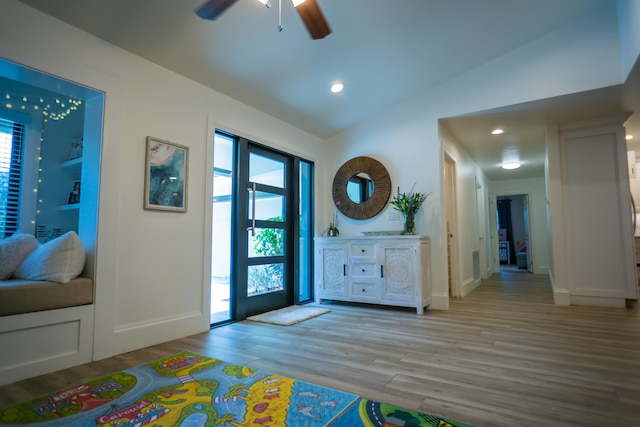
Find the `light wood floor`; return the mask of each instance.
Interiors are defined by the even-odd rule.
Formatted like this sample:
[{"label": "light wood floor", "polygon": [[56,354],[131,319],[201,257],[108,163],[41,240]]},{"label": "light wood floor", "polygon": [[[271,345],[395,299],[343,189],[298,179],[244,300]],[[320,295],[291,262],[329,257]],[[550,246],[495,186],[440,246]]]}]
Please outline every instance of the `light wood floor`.
[{"label": "light wood floor", "polygon": [[0,407],[33,398],[45,393],[184,350],[191,351],[307,381],[483,427],[490,426],[640,426],[640,312],[637,307],[614,309],[554,306],[547,277],[515,272],[504,272],[489,279],[464,299],[452,301],[450,311],[429,311],[421,317],[408,310],[323,303],[332,312],[290,327],[284,327],[245,321],[215,329],[205,333],[12,384],[0,388]]}]

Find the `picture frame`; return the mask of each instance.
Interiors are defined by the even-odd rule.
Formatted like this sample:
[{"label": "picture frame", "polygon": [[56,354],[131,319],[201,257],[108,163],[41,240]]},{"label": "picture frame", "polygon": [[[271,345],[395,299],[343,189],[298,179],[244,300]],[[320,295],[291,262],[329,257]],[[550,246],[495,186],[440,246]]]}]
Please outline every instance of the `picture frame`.
[{"label": "picture frame", "polygon": [[77,138],[72,141],[71,146],[69,153],[68,158],[69,161],[77,159],[82,157],[83,155],[83,137],[79,137],[81,138]]},{"label": "picture frame", "polygon": [[144,197],[144,209],[180,212],[187,212],[188,174],[188,161],[189,147],[165,140],[149,136],[146,139],[146,149]]},{"label": "picture frame", "polygon": [[72,180],[67,199],[67,205],[75,205],[80,203],[81,191],[81,181],[79,180]]}]

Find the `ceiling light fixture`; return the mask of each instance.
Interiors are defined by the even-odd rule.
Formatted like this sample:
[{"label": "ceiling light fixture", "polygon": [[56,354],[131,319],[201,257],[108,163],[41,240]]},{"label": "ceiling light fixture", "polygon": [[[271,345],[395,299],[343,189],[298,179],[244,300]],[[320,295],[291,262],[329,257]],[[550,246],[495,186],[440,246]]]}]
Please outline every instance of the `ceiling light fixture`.
[{"label": "ceiling light fixture", "polygon": [[330,89],[332,93],[338,93],[343,91],[344,87],[344,83],[340,82],[334,82],[331,87],[331,89]]},{"label": "ceiling light fixture", "polygon": [[520,167],[521,165],[521,163],[516,161],[511,161],[513,162],[506,162],[502,164],[502,168],[508,170],[516,169]]},{"label": "ceiling light fixture", "polygon": [[494,135],[498,135],[504,133],[504,130],[499,128],[495,129],[491,132]]}]

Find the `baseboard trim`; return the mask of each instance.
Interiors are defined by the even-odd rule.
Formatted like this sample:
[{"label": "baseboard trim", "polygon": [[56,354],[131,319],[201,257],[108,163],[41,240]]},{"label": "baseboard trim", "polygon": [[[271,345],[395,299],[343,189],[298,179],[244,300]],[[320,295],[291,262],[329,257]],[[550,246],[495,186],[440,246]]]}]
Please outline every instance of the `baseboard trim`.
[{"label": "baseboard trim", "polygon": [[480,285],[481,281],[481,279],[473,280],[474,279],[469,279],[463,283],[462,290],[462,297],[464,297],[467,295]]},{"label": "baseboard trim", "polygon": [[571,305],[587,306],[598,307],[621,308],[626,308],[626,300],[623,298],[596,297],[591,296],[571,295]]},{"label": "baseboard trim", "polygon": [[560,305],[567,306],[571,305],[571,295],[570,295],[568,290],[564,289],[554,289],[553,291],[554,303],[556,305]]},{"label": "baseboard trim", "polygon": [[437,310],[448,310],[449,308],[449,296],[448,294],[444,295],[440,295],[432,294],[431,303],[429,307],[430,309]]}]

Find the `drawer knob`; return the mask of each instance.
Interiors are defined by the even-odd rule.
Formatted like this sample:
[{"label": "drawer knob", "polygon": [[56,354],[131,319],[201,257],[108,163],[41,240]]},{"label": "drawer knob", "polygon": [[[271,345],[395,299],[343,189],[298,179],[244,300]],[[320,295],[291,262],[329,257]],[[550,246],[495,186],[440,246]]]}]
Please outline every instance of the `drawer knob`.
[{"label": "drawer knob", "polygon": [[365,269],[362,269],[362,272],[365,272]]},{"label": "drawer knob", "polygon": [[366,292],[366,288],[365,290],[363,287],[362,292]]},{"label": "drawer knob", "polygon": [[363,254],[365,251],[364,249],[361,250]]}]

